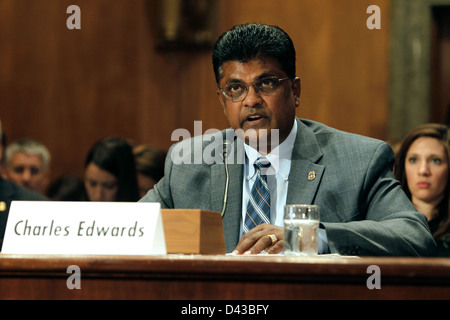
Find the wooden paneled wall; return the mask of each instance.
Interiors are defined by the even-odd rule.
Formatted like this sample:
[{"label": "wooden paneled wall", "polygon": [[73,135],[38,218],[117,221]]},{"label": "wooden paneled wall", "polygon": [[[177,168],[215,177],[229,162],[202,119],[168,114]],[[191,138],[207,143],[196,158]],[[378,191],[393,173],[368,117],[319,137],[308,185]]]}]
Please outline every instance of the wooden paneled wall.
[{"label": "wooden paneled wall", "polygon": [[[32,137],[43,141],[51,150],[53,157],[53,177],[68,173],[82,174],[84,158],[92,143],[106,136],[118,136],[129,139],[136,143],[150,143],[167,150],[172,143],[171,132],[178,128],[185,128],[193,132],[194,120],[203,120],[203,131],[212,128],[222,129],[228,126],[217,100],[215,84],[209,51],[160,52],[155,49],[155,23],[157,19],[156,0],[0,0],[0,118],[9,141],[23,137]],[[291,35],[297,50],[297,72],[302,81],[302,96],[298,116],[313,119],[337,128],[386,140],[388,109],[388,53],[390,0],[218,0],[217,35],[236,24],[248,22],[260,22],[279,25]],[[367,7],[373,3],[381,7],[382,30],[370,30],[366,27]],[[68,30],[66,26],[67,6],[77,4],[81,9],[82,30]]]}]

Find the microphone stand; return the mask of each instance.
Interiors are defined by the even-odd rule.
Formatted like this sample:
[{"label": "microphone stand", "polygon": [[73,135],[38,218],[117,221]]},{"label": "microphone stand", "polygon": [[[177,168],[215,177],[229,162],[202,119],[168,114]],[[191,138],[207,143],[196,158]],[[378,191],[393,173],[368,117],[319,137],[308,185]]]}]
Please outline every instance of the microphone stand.
[{"label": "microphone stand", "polygon": [[225,171],[226,179],[225,184],[225,188],[222,208],[221,215],[223,218],[226,208],[228,195],[229,181],[228,161],[227,159],[228,155],[228,150],[231,146],[231,145],[229,141],[225,139],[223,143],[223,156]]}]

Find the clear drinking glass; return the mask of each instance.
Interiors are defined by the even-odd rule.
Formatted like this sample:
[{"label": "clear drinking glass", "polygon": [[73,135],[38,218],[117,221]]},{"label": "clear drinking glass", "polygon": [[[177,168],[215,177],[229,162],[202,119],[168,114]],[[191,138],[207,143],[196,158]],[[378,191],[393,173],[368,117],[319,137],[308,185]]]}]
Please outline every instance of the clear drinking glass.
[{"label": "clear drinking glass", "polygon": [[284,251],[285,255],[298,256],[309,256],[318,255],[318,232],[320,219],[319,212],[319,206],[306,204],[285,205],[284,222],[284,237],[285,249]]}]

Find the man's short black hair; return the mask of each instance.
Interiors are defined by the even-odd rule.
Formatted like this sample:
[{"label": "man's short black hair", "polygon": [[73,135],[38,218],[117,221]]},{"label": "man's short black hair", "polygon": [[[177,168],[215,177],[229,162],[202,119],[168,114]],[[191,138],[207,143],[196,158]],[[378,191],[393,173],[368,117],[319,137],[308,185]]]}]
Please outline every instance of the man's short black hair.
[{"label": "man's short black hair", "polygon": [[282,70],[286,73],[289,78],[294,79],[296,75],[296,52],[292,41],[288,34],[278,26],[273,26],[262,24],[249,23],[235,26],[220,36],[215,44],[212,53],[213,68],[218,86],[222,75],[222,66],[225,61],[238,61],[244,63],[256,58],[275,58],[278,62]]}]

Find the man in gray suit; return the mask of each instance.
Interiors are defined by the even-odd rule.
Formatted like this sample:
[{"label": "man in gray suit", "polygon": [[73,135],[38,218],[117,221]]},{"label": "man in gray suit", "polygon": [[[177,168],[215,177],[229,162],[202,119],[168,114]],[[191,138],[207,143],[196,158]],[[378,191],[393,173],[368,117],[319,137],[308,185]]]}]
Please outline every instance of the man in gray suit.
[{"label": "man in gray suit", "polygon": [[[392,175],[393,153],[389,146],[381,141],[336,130],[316,122],[295,118],[300,96],[300,79],[296,77],[295,50],[290,37],[279,27],[255,24],[246,24],[233,27],[219,38],[213,49],[213,66],[219,90],[219,99],[231,128],[214,135],[199,136],[173,145],[167,156],[164,178],[140,201],[160,202],[163,208],[195,208],[222,212],[226,250],[238,254],[255,254],[264,250],[268,253],[280,253],[284,248],[283,210],[284,204],[316,204],[320,206],[320,253],[336,253],[350,255],[424,256],[433,254],[435,244],[428,228],[425,216],[416,210]],[[262,155],[271,162],[272,174],[266,177],[270,192],[270,223],[259,224],[245,233],[246,210],[256,172],[251,164]],[[232,143],[226,159],[230,160],[226,167],[221,159],[220,154],[223,136]],[[226,178],[225,166],[229,173],[229,188],[226,206],[223,205]]]}]

